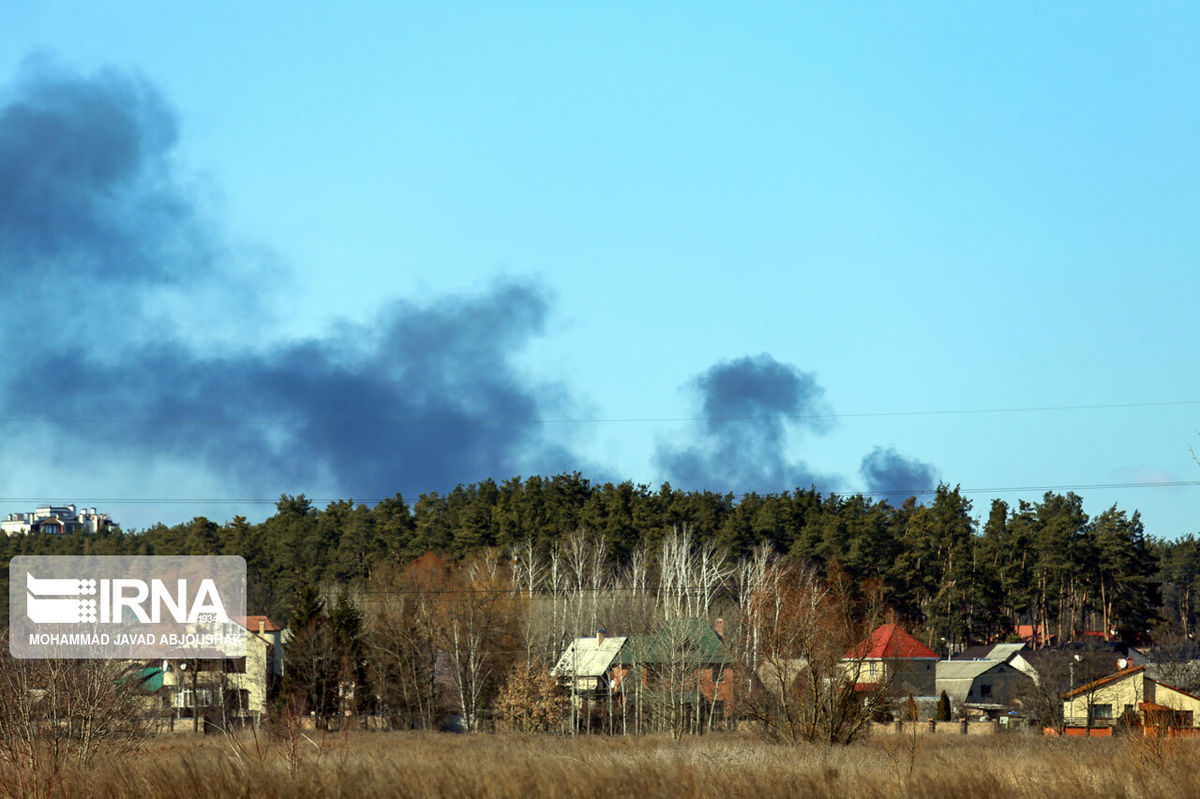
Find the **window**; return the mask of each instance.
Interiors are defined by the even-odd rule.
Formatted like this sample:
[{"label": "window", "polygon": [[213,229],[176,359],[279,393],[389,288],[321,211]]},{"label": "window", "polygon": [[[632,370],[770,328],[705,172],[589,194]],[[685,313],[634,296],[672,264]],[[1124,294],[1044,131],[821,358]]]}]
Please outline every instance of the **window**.
[{"label": "window", "polygon": [[178,692],[173,696],[172,706],[176,708],[192,708],[197,706],[195,699],[198,694],[200,707],[208,707],[212,705],[212,691],[206,688],[202,688],[194,692],[190,689],[186,689]]},{"label": "window", "polygon": [[980,694],[981,698],[987,699],[992,697],[992,684],[980,684]]},{"label": "window", "polygon": [[1113,708],[1111,704],[1097,704],[1093,706],[1092,711],[1093,718],[1098,720],[1105,719],[1113,719]]}]

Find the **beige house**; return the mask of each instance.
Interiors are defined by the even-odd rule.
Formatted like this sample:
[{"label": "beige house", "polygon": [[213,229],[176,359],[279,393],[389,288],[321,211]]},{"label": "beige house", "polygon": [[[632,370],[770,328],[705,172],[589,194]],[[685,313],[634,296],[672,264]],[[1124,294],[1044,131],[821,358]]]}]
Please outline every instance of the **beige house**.
[{"label": "beige house", "polygon": [[882,687],[888,688],[897,695],[912,695],[917,698],[935,696],[936,670],[939,656],[896,624],[883,624],[876,628],[871,634],[843,656],[841,667],[843,678],[854,683],[857,690],[872,690]]},{"label": "beige house", "polygon": [[1068,692],[1062,696],[1064,721],[1069,726],[1112,726],[1124,716],[1148,725],[1162,723],[1183,727],[1196,727],[1200,721],[1200,698],[1149,677],[1144,666],[1122,670]]},{"label": "beige house", "polygon": [[167,713],[173,726],[189,718],[194,729],[200,727],[199,719],[203,718],[209,724],[229,725],[257,721],[267,712],[269,703],[282,672],[281,629],[266,616],[252,616],[235,620],[246,632],[245,657],[214,659],[184,659],[165,661],[162,676],[162,684]]}]

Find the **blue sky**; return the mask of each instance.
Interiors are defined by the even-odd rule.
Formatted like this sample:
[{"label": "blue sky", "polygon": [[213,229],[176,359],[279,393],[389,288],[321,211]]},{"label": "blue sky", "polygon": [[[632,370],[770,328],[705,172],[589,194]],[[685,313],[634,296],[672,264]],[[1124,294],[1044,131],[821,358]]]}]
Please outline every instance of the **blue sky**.
[{"label": "blue sky", "polygon": [[[889,450],[913,475],[984,490],[971,495],[983,516],[992,497],[1038,499],[1042,487],[1077,487],[1092,514],[1114,504],[1140,511],[1153,535],[1195,532],[1200,382],[1195,367],[1200,106],[1200,11],[1193,5],[848,4],[837,9],[791,4],[485,4],[257,4],[166,10],[154,3],[105,4],[10,1],[0,35],[1,128],[44,100],[65,115],[91,107],[80,97],[103,96],[129,111],[140,160],[113,185],[90,186],[87,203],[123,202],[104,236],[73,239],[69,251],[31,248],[2,288],[33,322],[62,300],[97,308],[90,324],[47,337],[9,333],[5,347],[28,363],[0,371],[6,399],[0,513],[28,509],[36,498],[99,500],[126,526],[269,513],[270,504],[130,502],[151,499],[271,498],[282,492],[363,498],[450,488],[455,482],[576,468],[593,477],[733,490],[869,489],[863,457]],[[61,145],[64,157],[96,143],[86,127],[53,141],[10,127],[12,164]],[[51,362],[63,400],[21,401]],[[97,240],[145,251],[141,272],[115,246],[96,257]],[[139,228],[138,209],[165,205],[179,213]],[[330,423],[341,412],[378,428],[341,430]],[[30,228],[0,223],[0,234],[25,242]],[[741,395],[713,393],[740,374]]]}]

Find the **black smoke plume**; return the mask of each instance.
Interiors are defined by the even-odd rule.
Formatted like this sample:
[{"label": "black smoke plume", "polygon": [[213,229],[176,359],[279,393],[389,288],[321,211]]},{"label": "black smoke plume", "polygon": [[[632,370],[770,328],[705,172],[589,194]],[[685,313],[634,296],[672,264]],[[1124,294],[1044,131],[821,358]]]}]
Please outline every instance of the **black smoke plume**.
[{"label": "black smoke plume", "polygon": [[257,314],[254,301],[237,298],[270,291],[232,251],[172,167],[178,133],[175,115],[154,88],[137,77],[110,71],[86,77],[44,65],[27,64],[18,80],[0,98],[0,289],[6,309],[0,332],[0,426],[12,434],[37,427],[62,443],[55,451],[151,463],[161,455],[223,475],[238,493],[301,491],[314,479],[359,498],[387,496],[524,471],[552,472],[576,466],[563,450],[543,441],[540,419],[563,402],[559,387],[534,383],[518,373],[511,358],[544,329],[548,306],[541,289],[525,281],[501,281],[471,294],[424,301],[401,300],[325,336],[274,343],[268,329],[237,345],[199,344],[163,307],[182,308],[213,327],[243,323],[232,317]]},{"label": "black smoke plume", "polygon": [[789,460],[786,450],[789,431],[825,432],[830,426],[821,388],[813,376],[764,354],[716,364],[694,380],[692,386],[702,398],[702,419],[696,445],[680,447],[659,445],[655,461],[671,482],[688,489],[765,493],[813,486],[828,488],[835,482],[814,472],[803,462]]},{"label": "black smoke plume", "polygon": [[937,472],[933,466],[918,460],[904,457],[893,448],[877,447],[862,459],[860,473],[866,483],[868,493],[897,505],[911,496],[921,497],[922,492],[928,492],[934,489],[937,483]]}]

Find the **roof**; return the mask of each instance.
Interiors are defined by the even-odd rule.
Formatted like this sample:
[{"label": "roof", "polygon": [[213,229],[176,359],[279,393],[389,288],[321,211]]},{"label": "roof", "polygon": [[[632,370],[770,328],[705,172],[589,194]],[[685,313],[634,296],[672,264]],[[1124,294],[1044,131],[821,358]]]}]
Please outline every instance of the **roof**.
[{"label": "roof", "polygon": [[1027,641],[1032,641],[1036,640],[1042,643],[1054,641],[1058,638],[1057,634],[1045,631],[1041,625],[1035,626],[1031,624],[1021,624],[1016,626],[1014,632],[1017,637]]},{"label": "roof", "polygon": [[135,682],[137,689],[147,694],[156,693],[163,687],[163,668],[159,666],[148,666],[143,668],[134,668],[121,677],[117,682],[124,683],[131,680]]},{"label": "roof", "polygon": [[973,645],[954,655],[950,660],[957,661],[968,661],[972,660],[987,661],[1006,661],[1014,655],[1029,648],[1022,642],[1017,643]]},{"label": "roof", "polygon": [[1162,682],[1158,680],[1154,680],[1157,687],[1166,689],[1169,691],[1182,695],[1194,700],[1200,701],[1200,697],[1169,684]]},{"label": "roof", "polygon": [[995,646],[985,644],[983,645],[975,645],[967,647],[960,652],[952,655],[951,659],[956,661],[963,660],[988,660]]},{"label": "roof", "polygon": [[972,660],[970,661],[939,661],[936,665],[936,687],[938,691],[945,691],[950,698],[963,702],[969,696],[972,683],[981,676],[992,671],[1015,673],[1014,668],[1000,660]]},{"label": "roof", "polygon": [[278,632],[282,629],[268,617],[264,615],[254,615],[243,617],[235,617],[234,620],[243,627],[252,632],[257,633],[262,625],[264,632]]},{"label": "roof", "polygon": [[640,663],[644,664],[685,662],[696,664],[724,663],[733,661],[733,656],[721,639],[705,620],[700,618],[684,618],[668,622],[655,634],[630,636],[628,645],[621,652],[620,660],[622,664]]},{"label": "roof", "polygon": [[1023,642],[1016,643],[1000,644],[993,647],[987,659],[996,660],[1006,660],[1016,654],[1028,649],[1027,645]]},{"label": "roof", "polygon": [[939,661],[936,665],[936,681],[967,679],[972,680],[992,670],[1000,670],[1011,669],[1012,667],[1000,661],[984,660],[976,660],[972,661]]},{"label": "roof", "polygon": [[596,637],[576,638],[568,647],[550,673],[556,676],[599,677],[606,673],[626,641],[626,637],[604,637],[601,641]]},{"label": "roof", "polygon": [[1121,670],[1115,673],[1086,684],[1065,693],[1060,697],[1063,699],[1069,699],[1085,693],[1089,693],[1100,687],[1129,677],[1139,672],[1145,671],[1145,666],[1139,666]]},{"label": "roof", "polygon": [[860,642],[846,655],[844,659],[927,659],[938,660],[940,656],[895,624],[884,624],[875,629],[868,638]]}]

